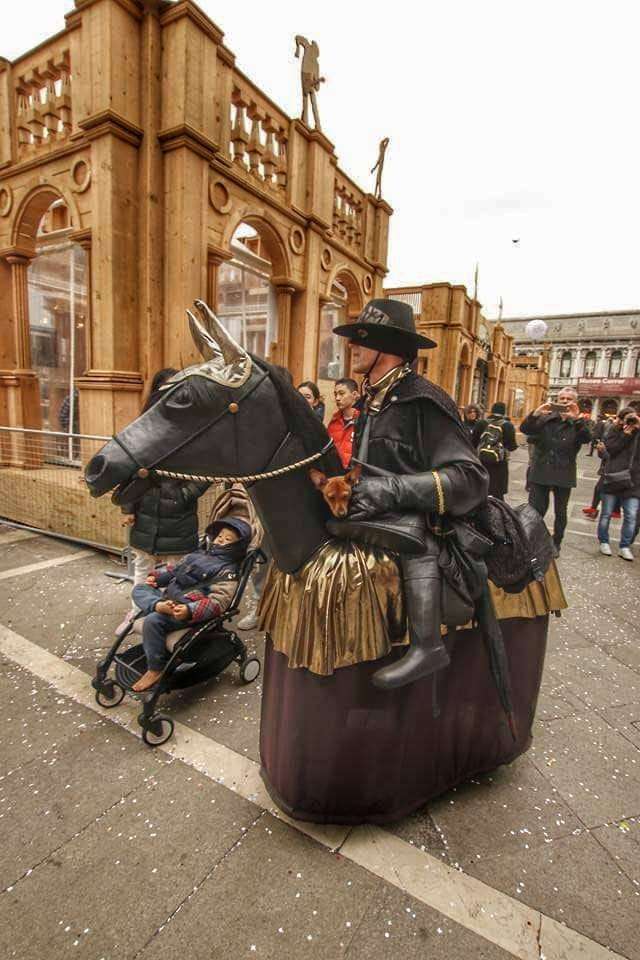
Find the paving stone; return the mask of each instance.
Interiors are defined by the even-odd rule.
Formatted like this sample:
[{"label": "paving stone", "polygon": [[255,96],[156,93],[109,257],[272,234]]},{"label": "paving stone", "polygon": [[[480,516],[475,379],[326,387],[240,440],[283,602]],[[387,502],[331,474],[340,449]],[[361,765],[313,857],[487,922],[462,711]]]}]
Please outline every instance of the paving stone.
[{"label": "paving stone", "polygon": [[73,554],[80,549],[78,545],[64,541],[58,541],[42,537],[37,537],[9,544],[0,543],[0,571],[4,572],[39,562]]},{"label": "paving stone", "polygon": [[629,740],[636,746],[640,748],[640,703],[633,703],[615,707],[606,708],[599,711],[599,713],[606,721],[611,726]]},{"label": "paving stone", "polygon": [[551,721],[540,725],[533,746],[528,755],[532,762],[559,792],[566,803],[581,820],[589,827],[638,815],[640,811],[640,751],[593,712],[581,716]]},{"label": "paving stone", "polygon": [[53,746],[30,762],[0,779],[0,821],[4,839],[0,849],[0,872],[4,886],[9,885],[96,819],[169,761],[163,752],[149,750],[123,730],[111,724],[102,723],[87,728],[80,733]]},{"label": "paving stone", "polygon": [[519,851],[474,864],[467,871],[485,882],[585,935],[632,960],[640,958],[640,941],[637,936],[640,901],[637,888],[627,878],[599,843],[586,831],[578,835],[567,837],[530,849],[525,857]]},{"label": "paving stone", "polygon": [[640,820],[633,818],[616,823],[607,825],[591,831],[592,835],[608,852],[635,887],[636,891],[640,890]]},{"label": "paving stone", "polygon": [[365,914],[344,954],[348,960],[424,960],[462,960],[470,957],[474,960],[510,960],[512,954],[455,923],[394,887],[380,884],[380,888],[370,901]]},{"label": "paving stone", "polygon": [[445,844],[451,862],[465,869],[469,864],[503,853],[517,850],[526,858],[528,850],[545,843],[548,839],[567,835],[582,825],[551,784],[534,766],[525,755],[510,764],[459,787],[430,804],[430,814]]},{"label": "paving stone", "polygon": [[390,832],[414,846],[450,863],[449,853],[446,841],[440,828],[435,824],[428,807],[390,825],[385,828]]},{"label": "paving stone", "polygon": [[[94,960],[101,957],[133,957],[242,837],[259,814],[258,808],[176,761],[160,768],[157,776],[153,776],[61,848],[6,893],[0,906],[0,955],[7,960],[46,957],[51,960],[69,956]],[[234,894],[245,911],[248,902],[238,895],[239,885]],[[176,954],[183,955],[183,944]]]},{"label": "paving stone", "polygon": [[263,958],[325,958],[331,960],[341,956],[361,923],[369,904],[379,895],[383,884],[368,872],[320,846],[266,814],[243,841],[200,887],[193,897],[142,953],[142,960],[172,960],[185,953],[193,960],[215,960],[256,955]]},{"label": "paving stone", "polygon": [[575,698],[567,691],[566,684],[557,680],[549,675],[546,687],[542,688],[539,695],[536,712],[536,718],[539,723],[553,719],[564,718],[576,715],[585,705]]},{"label": "paving stone", "polygon": [[0,752],[0,773],[4,774],[34,760],[46,750],[51,750],[88,729],[106,723],[93,712],[60,695],[57,689],[3,658],[0,667],[0,728],[2,732],[2,748]]},{"label": "paving stone", "polygon": [[23,636],[61,657],[74,639],[80,635],[91,617],[112,615],[111,635],[127,608],[129,591],[103,575],[112,563],[103,555],[95,554],[64,565],[43,570],[29,576],[28,594],[24,593],[27,585],[21,576],[0,582],[0,618],[4,624]]},{"label": "paving stone", "polygon": [[593,645],[585,645],[568,649],[552,651],[547,657],[546,668],[554,678],[561,680],[565,685],[567,692],[588,706],[597,708],[620,705],[632,701],[640,700],[640,678],[637,673]]}]

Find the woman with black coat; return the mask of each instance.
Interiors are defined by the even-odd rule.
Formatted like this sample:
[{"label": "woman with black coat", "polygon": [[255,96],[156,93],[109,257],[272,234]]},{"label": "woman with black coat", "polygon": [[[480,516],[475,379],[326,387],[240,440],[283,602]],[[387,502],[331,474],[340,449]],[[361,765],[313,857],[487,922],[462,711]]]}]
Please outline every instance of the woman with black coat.
[{"label": "woman with black coat", "polygon": [[[600,554],[611,557],[612,553],[609,541],[609,526],[611,517],[618,499],[622,499],[623,520],[619,544],[619,556],[624,560],[633,561],[634,557],[630,547],[635,537],[640,505],[640,419],[634,411],[627,414],[622,422],[617,421],[604,438],[602,482],[602,510],[598,528],[598,538],[600,545]],[[626,469],[630,474],[628,487],[616,492],[607,492],[607,478]]]}]

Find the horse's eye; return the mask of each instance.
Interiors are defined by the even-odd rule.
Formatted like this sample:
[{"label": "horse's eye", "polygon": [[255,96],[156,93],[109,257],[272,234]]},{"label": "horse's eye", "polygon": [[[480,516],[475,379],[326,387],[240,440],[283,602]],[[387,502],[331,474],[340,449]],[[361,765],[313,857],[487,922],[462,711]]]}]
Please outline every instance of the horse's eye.
[{"label": "horse's eye", "polygon": [[185,409],[191,406],[192,402],[189,392],[184,389],[173,392],[166,400],[166,405],[171,408],[178,409]]}]

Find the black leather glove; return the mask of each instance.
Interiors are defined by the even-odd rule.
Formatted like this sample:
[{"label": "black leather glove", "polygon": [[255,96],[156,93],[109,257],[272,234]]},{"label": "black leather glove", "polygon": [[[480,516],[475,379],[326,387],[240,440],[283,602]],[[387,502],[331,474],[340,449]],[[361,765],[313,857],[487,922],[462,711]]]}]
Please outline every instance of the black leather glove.
[{"label": "black leather glove", "polygon": [[414,510],[426,513],[436,510],[436,498],[435,483],[432,473],[426,474],[398,475],[364,478],[360,480],[353,490],[348,515],[349,519],[362,520],[378,515],[408,510]]}]

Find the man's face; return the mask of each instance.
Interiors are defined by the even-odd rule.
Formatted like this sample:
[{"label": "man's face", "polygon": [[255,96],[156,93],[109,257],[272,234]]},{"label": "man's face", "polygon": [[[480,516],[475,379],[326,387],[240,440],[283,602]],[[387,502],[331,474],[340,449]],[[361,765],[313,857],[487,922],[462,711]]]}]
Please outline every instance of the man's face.
[{"label": "man's face", "polygon": [[345,384],[337,384],[334,389],[334,396],[337,409],[342,412],[349,409],[354,405],[358,398],[358,393],[349,389],[349,387]]},{"label": "man's face", "polygon": [[225,546],[237,542],[240,538],[238,533],[234,530],[227,527],[223,527],[216,536],[213,541],[214,545]]},{"label": "man's face", "polygon": [[473,422],[477,420],[477,411],[473,409],[468,411],[467,416],[468,421]]},{"label": "man's face", "polygon": [[[577,405],[577,399],[572,390],[564,389],[558,393],[558,402],[565,405],[569,408],[571,407],[573,412],[574,412],[573,408]],[[566,413],[561,414],[562,417],[569,417],[569,409],[568,408]]]},{"label": "man's face", "polygon": [[357,373],[362,374],[367,374],[375,364],[380,352],[366,347],[356,341],[351,341],[350,346],[352,365],[352,370]]}]

